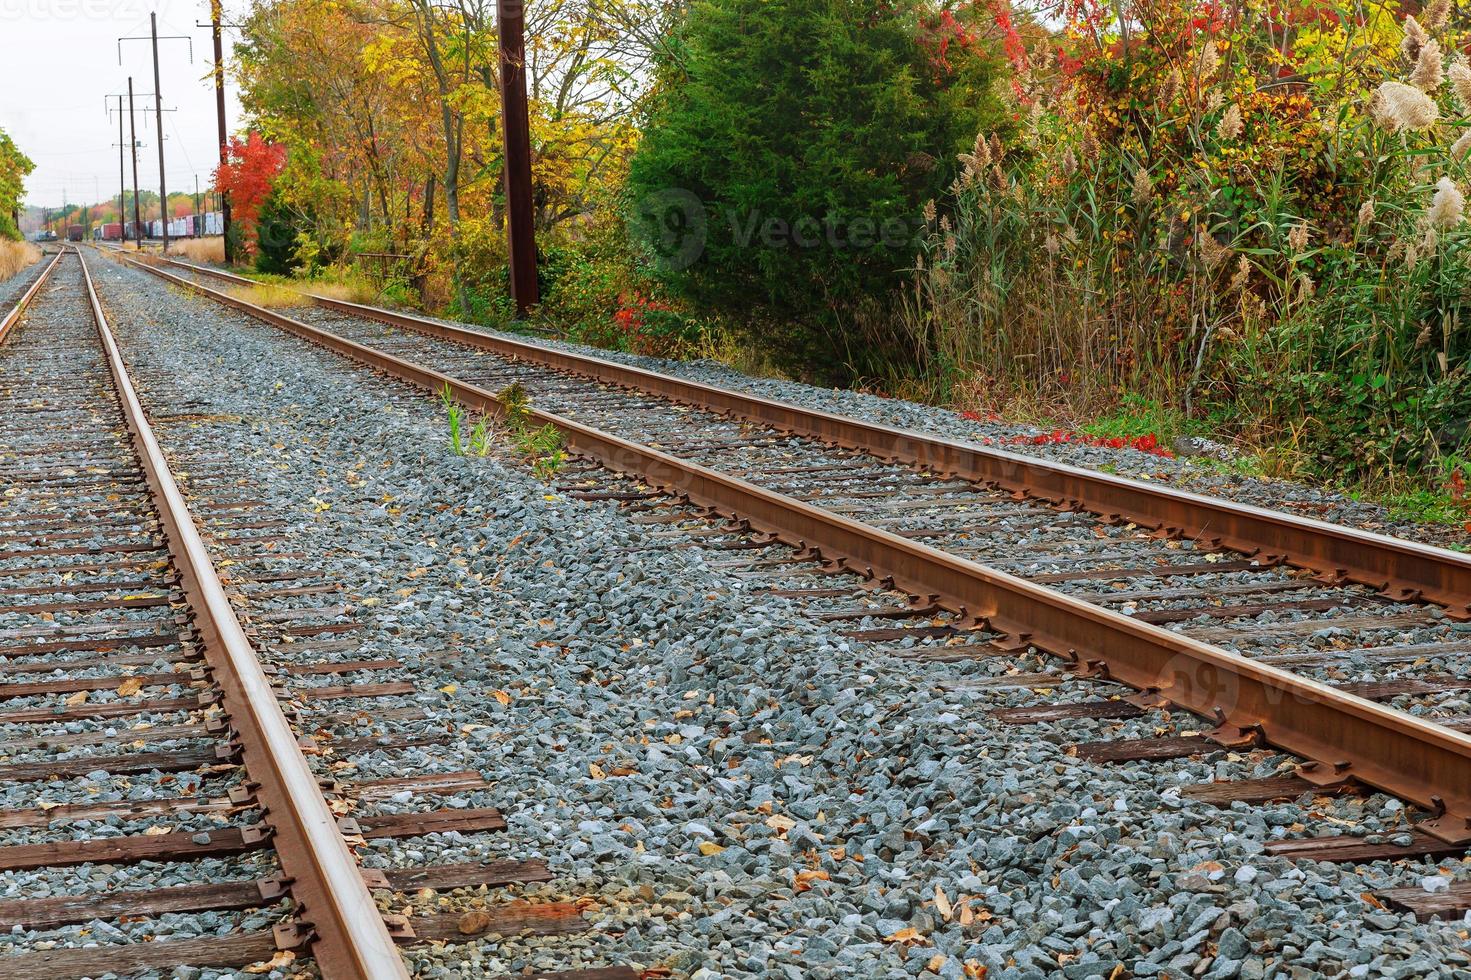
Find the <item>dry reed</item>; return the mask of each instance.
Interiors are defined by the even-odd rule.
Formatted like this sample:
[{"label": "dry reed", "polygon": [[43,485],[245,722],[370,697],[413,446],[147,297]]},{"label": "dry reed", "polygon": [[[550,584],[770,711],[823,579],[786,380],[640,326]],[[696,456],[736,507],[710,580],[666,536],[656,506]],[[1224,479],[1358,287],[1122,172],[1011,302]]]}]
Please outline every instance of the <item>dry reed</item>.
[{"label": "dry reed", "polygon": [[220,237],[207,237],[209,238],[183,239],[171,243],[168,254],[172,256],[180,257],[196,263],[223,264],[225,260],[224,249],[224,239]]},{"label": "dry reed", "polygon": [[0,280],[7,279],[41,259],[41,250],[33,243],[0,239]]}]

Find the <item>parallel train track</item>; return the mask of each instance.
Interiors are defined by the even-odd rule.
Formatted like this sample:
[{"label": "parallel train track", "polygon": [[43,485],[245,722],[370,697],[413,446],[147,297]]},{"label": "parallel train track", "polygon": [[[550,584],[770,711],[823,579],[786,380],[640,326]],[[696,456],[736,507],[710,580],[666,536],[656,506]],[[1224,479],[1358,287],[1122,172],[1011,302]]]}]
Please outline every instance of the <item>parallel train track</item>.
[{"label": "parallel train track", "polygon": [[[1275,747],[1302,760],[1291,776],[1204,788],[1199,795],[1215,802],[1256,801],[1362,785],[1387,790],[1431,812],[1402,840],[1320,837],[1273,845],[1284,856],[1353,861],[1460,853],[1471,834],[1471,720],[1456,712],[1457,694],[1468,686],[1461,626],[1471,595],[1471,561],[1451,552],[846,419],[386,311],[323,299],[289,318],[204,286],[206,279],[245,280],[176,263],[177,276],[151,264],[147,270],[422,387],[448,390],[471,408],[497,413],[496,391],[519,382],[537,405],[536,420],[561,427],[581,462],[568,492],[589,499],[612,499],[647,512],[635,518],[743,555],[729,566],[830,621],[859,623],[855,637],[898,645],[911,656],[990,658],[1039,650],[1066,658],[1075,674],[1127,684],[1138,694],[1019,711],[1005,721],[1122,719],[1163,708],[1183,708],[1213,723],[1203,733],[1079,744],[1073,750],[1101,762],[1165,759],[1221,748]],[[1345,664],[1392,679],[1355,682]],[[1459,891],[1438,901],[1448,908],[1469,898]],[[1040,671],[1030,682],[1039,687],[1058,675]]]},{"label": "parallel train track", "polygon": [[[0,809],[0,929],[21,952],[0,952],[0,975],[12,979],[162,972],[180,966],[239,968],[260,963],[310,965],[325,978],[406,977],[405,944],[468,941],[481,934],[559,934],[588,928],[575,903],[486,902],[484,887],[550,879],[544,861],[513,861],[368,869],[354,854],[368,841],[392,841],[430,833],[478,834],[505,830],[500,813],[450,801],[489,786],[480,772],[433,772],[399,778],[337,783],[323,764],[437,741],[409,729],[387,738],[366,722],[414,722],[413,683],[378,678],[403,666],[391,660],[354,658],[353,611],[332,601],[342,588],[312,572],[314,556],[294,551],[278,520],[207,451],[188,453],[188,472],[176,475],[135,389],[80,253],[58,252],[0,324],[0,468],[6,488],[0,509],[0,790],[27,804]],[[614,968],[532,976],[580,980],[633,980],[631,970]],[[381,907],[403,908],[405,893],[441,896],[411,916],[385,916]],[[216,916],[198,937],[179,940],[178,916]],[[159,428],[188,427],[190,406],[181,403]],[[97,921],[110,943],[86,940]]]}]

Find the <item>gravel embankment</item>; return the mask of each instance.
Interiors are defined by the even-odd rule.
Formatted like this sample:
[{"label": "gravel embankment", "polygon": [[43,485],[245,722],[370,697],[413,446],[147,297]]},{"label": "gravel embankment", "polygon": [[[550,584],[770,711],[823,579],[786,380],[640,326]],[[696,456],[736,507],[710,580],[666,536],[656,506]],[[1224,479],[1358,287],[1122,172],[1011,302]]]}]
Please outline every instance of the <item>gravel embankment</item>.
[{"label": "gravel embankment", "polygon": [[[204,301],[182,298],[145,274],[97,262],[97,276],[131,362],[177,372],[214,419],[194,432],[235,453],[277,511],[306,515],[293,539],[356,589],[357,618],[371,626],[361,656],[391,653],[407,662],[432,718],[455,736],[425,764],[480,768],[496,783],[483,802],[507,813],[510,832],[472,851],[449,836],[368,847],[372,864],[408,863],[417,855],[547,857],[559,879],[519,895],[588,893],[597,899],[586,961],[661,966],[688,977],[979,977],[1240,976],[1471,977],[1464,924],[1428,923],[1373,907],[1362,894],[1435,876],[1471,878],[1460,862],[1335,867],[1264,857],[1263,843],[1306,827],[1326,833],[1396,833],[1404,824],[1400,805],[1383,797],[1213,809],[1178,795],[1180,786],[1218,776],[1271,775],[1284,760],[1270,753],[1220,754],[1168,763],[1097,767],[1063,753],[1063,741],[1147,734],[1158,720],[1003,727],[987,715],[995,707],[1098,697],[1099,687],[1059,680],[1055,696],[994,684],[997,662],[919,663],[855,647],[792,603],[752,593],[697,549],[654,537],[609,505],[571,502],[513,464],[450,455],[444,421],[429,398],[391,399],[382,378]],[[480,976],[567,963],[568,939],[474,945],[413,953],[414,966],[425,976]],[[858,396],[745,379],[746,388],[943,430],[945,413]],[[351,760],[361,775],[415,764],[415,756],[368,754]],[[708,365],[664,365],[687,375],[716,371]]]}]

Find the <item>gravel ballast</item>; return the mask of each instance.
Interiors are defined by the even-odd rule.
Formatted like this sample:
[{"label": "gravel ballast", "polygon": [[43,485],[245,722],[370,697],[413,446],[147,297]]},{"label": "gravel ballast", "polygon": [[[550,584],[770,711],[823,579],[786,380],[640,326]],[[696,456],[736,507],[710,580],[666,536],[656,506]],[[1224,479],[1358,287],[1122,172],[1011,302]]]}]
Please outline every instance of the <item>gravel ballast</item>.
[{"label": "gravel ballast", "polygon": [[[129,364],[193,389],[206,420],[190,432],[236,462],[280,513],[295,514],[294,541],[348,583],[369,634],[355,655],[400,657],[423,693],[416,699],[455,740],[426,754],[351,760],[364,777],[418,764],[480,768],[495,784],[480,802],[505,812],[511,829],[488,844],[433,837],[368,847],[368,863],[399,865],[415,857],[546,856],[559,879],[519,895],[586,893],[595,899],[584,962],[663,966],[690,977],[966,977],[1111,977],[1120,962],[1133,976],[1471,976],[1462,923],[1422,923],[1366,902],[1364,892],[1471,876],[1462,862],[1300,867],[1262,853],[1265,842],[1300,832],[1373,832],[1403,827],[1404,813],[1386,797],[1211,808],[1179,795],[1180,786],[1222,775],[1272,775],[1286,760],[1266,752],[1101,768],[1063,753],[1061,742],[1148,733],[1150,720],[1003,727],[987,716],[992,708],[1098,696],[1098,687],[1060,679],[1053,694],[988,684],[999,662],[922,663],[877,653],[806,617],[796,604],[752,592],[700,550],[656,538],[609,505],[573,502],[504,460],[453,457],[437,406],[339,358],[109,262],[94,263],[100,287]],[[469,976],[569,965],[567,938],[415,950],[408,955],[421,976]],[[747,380],[748,388],[785,398],[837,399],[845,410],[915,412],[901,424],[938,429],[943,416],[915,406]]]}]

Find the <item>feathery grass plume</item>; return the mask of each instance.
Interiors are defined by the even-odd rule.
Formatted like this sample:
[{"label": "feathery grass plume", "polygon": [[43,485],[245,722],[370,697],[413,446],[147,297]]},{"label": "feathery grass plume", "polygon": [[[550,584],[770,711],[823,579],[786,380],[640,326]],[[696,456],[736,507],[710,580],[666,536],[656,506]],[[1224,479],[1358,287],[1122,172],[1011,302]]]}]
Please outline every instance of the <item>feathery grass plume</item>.
[{"label": "feathery grass plume", "polygon": [[1197,81],[1204,81],[1213,77],[1220,64],[1220,58],[1218,49],[1214,41],[1207,41],[1201,52],[1197,68]]},{"label": "feathery grass plume", "polygon": [[928,199],[923,206],[923,215],[927,223],[933,223],[936,219],[937,211],[936,202],[932,199]]},{"label": "feathery grass plume", "polygon": [[1060,252],[1062,243],[1055,233],[1049,231],[1044,240],[1043,245],[1048,254],[1054,257]]},{"label": "feathery grass plume", "polygon": [[1316,293],[1316,284],[1312,277],[1305,273],[1301,273],[1298,277],[1299,297],[1300,300],[1310,299]]},{"label": "feathery grass plume", "polygon": [[1434,251],[1439,243],[1439,234],[1437,230],[1434,226],[1428,226],[1425,231],[1420,248],[1426,253],[1430,253]]},{"label": "feathery grass plume", "polygon": [[1301,253],[1306,250],[1310,242],[1309,228],[1305,222],[1299,222],[1290,229],[1287,236],[1288,246],[1296,253]]},{"label": "feathery grass plume", "polygon": [[1408,243],[1404,249],[1404,261],[1408,272],[1413,272],[1418,264],[1420,255],[1418,247],[1416,243]]},{"label": "feathery grass plume", "polygon": [[972,151],[960,154],[958,158],[964,165],[964,173],[969,177],[975,177],[984,172],[991,162],[992,156],[985,133],[978,133]]},{"label": "feathery grass plume", "polygon": [[1160,91],[1160,100],[1163,105],[1168,106],[1173,102],[1183,85],[1183,79],[1177,67],[1172,67]]},{"label": "feathery grass plume", "polygon": [[996,133],[992,133],[990,139],[990,149],[991,159],[998,165],[1002,162],[1005,156],[1005,149],[999,137]]},{"label": "feathery grass plume", "polygon": [[1373,223],[1375,216],[1375,204],[1371,197],[1363,203],[1358,211],[1357,222],[1359,228],[1366,229]]},{"label": "feathery grass plume", "polygon": [[1431,227],[1447,229],[1452,228],[1460,224],[1464,217],[1465,197],[1448,176],[1442,176],[1436,185],[1436,191],[1427,214],[1427,220]]},{"label": "feathery grass plume", "polygon": [[1438,106],[1427,94],[1414,86],[1395,81],[1386,81],[1380,85],[1370,106],[1376,120],[1382,127],[1391,132],[1425,130],[1436,124],[1439,112]]},{"label": "feathery grass plume", "polygon": [[1135,172],[1132,183],[1132,199],[1135,204],[1141,206],[1147,205],[1153,199],[1153,184],[1146,167],[1140,166]]},{"label": "feathery grass plume", "polygon": [[1218,137],[1225,140],[1234,139],[1241,134],[1244,129],[1244,123],[1239,106],[1234,103],[1228,107],[1217,128]]},{"label": "feathery grass plume", "polygon": [[1401,51],[1405,58],[1412,63],[1417,61],[1422,47],[1429,38],[1425,31],[1413,16],[1406,16],[1403,26],[1405,36],[1401,43]]},{"label": "feathery grass plume", "polygon": [[1085,128],[1083,137],[1080,148],[1084,159],[1093,160],[1097,158],[1101,150],[1100,145],[1091,127]]},{"label": "feathery grass plume", "polygon": [[1428,31],[1436,31],[1444,27],[1447,23],[1451,5],[1449,0],[1434,0],[1422,10],[1423,27]]},{"label": "feathery grass plume", "polygon": [[1232,254],[1232,250],[1228,247],[1221,245],[1211,233],[1204,231],[1198,237],[1198,244],[1201,260],[1207,270],[1214,270],[1219,266]]},{"label": "feathery grass plume", "polygon": [[1061,169],[1064,174],[1070,176],[1076,173],[1078,169],[1078,161],[1073,149],[1069,146],[1065,150],[1060,162]]},{"label": "feathery grass plume", "polygon": [[1471,149],[1471,129],[1469,129],[1461,135],[1451,147],[1451,152],[1454,157],[1459,160],[1464,158],[1468,149]]},{"label": "feathery grass plume", "polygon": [[1411,84],[1428,94],[1433,94],[1444,82],[1443,58],[1438,42],[1432,39],[1423,45],[1409,80]]},{"label": "feathery grass plume", "polygon": [[1471,114],[1471,67],[1463,57],[1459,57],[1454,60],[1449,69],[1448,75],[1452,90],[1463,114]]},{"label": "feathery grass plume", "polygon": [[1244,290],[1248,283],[1251,272],[1251,265],[1246,255],[1240,255],[1238,258],[1236,271],[1231,280],[1230,287],[1233,291]]}]

